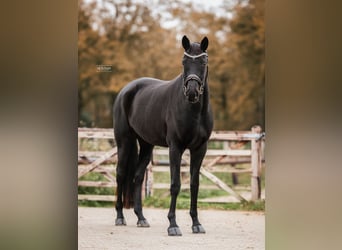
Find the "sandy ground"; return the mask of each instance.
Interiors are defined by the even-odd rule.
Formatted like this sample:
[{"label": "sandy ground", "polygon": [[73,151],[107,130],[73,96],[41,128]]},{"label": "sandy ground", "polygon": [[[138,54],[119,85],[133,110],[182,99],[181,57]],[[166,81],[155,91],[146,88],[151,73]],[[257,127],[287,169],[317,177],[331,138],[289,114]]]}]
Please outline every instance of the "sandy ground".
[{"label": "sandy ground", "polygon": [[265,218],[264,213],[258,212],[243,212],[229,211],[203,210],[199,211],[199,219],[206,231],[206,234],[193,234],[191,228],[191,219],[188,210],[176,210],[177,222],[183,235],[179,237],[171,237],[167,235],[168,220],[167,215],[168,210],[164,209],[152,209],[148,208],[144,209],[144,214],[152,227],[146,228],[140,228],[136,227],[137,219],[132,209],[123,211],[127,222],[127,226],[114,226],[116,213],[113,208],[96,208],[78,207],[78,249],[146,249],[150,250],[173,249],[177,250],[186,249],[186,250],[193,249],[198,250],[202,249],[217,250],[222,249],[237,250],[250,249],[261,250],[265,249]]}]

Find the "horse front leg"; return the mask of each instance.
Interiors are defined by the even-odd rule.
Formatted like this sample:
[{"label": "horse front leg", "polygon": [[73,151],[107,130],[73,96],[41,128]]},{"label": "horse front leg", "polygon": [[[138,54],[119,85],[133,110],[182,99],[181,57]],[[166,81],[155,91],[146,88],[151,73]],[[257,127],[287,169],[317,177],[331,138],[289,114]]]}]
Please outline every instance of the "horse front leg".
[{"label": "horse front leg", "polygon": [[191,155],[190,169],[191,179],[190,184],[191,194],[191,198],[190,213],[192,220],[193,224],[192,225],[192,229],[193,233],[205,233],[205,231],[203,227],[200,223],[198,219],[197,206],[198,193],[199,185],[199,178],[200,168],[207,149],[207,145],[206,143],[203,145],[198,149],[190,151]]},{"label": "horse front leg", "polygon": [[168,235],[171,236],[181,236],[182,234],[176,222],[176,216],[175,212],[176,208],[176,203],[177,197],[180,191],[181,184],[180,179],[180,166],[182,151],[175,147],[170,147],[169,151],[170,161],[171,184],[170,186],[171,200],[170,208],[169,210],[168,217],[170,224],[168,228]]}]

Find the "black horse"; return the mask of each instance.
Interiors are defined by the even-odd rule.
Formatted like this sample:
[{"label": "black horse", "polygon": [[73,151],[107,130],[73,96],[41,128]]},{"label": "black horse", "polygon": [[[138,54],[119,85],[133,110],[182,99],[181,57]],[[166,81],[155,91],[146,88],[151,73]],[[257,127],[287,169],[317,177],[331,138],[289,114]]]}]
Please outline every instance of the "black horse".
[{"label": "black horse", "polygon": [[[208,56],[206,52],[209,40],[205,36],[200,43],[191,43],[185,35],[182,39],[182,44],[185,51],[182,61],[184,68],[184,72],[170,82],[151,78],[140,78],[129,83],[119,93],[113,106],[114,124],[114,131],[118,149],[117,180],[116,225],[126,225],[122,209],[134,207],[134,211],[138,218],[137,227],[150,227],[142,212],[141,189],[145,171],[150,159],[154,145],[169,147],[171,182],[170,190],[171,196],[171,203],[168,215],[169,222],[168,235],[173,236],[181,236],[182,234],[176,222],[176,200],[180,190],[180,166],[182,155],[186,148],[190,150],[191,158],[190,162],[191,184],[191,203],[190,214],[193,222],[192,229],[193,233],[206,233],[198,219],[197,210],[197,202],[199,183],[199,174],[201,165],[207,149],[207,143],[213,127],[212,113],[209,101],[208,76]],[[137,143],[139,143],[139,154]]]}]

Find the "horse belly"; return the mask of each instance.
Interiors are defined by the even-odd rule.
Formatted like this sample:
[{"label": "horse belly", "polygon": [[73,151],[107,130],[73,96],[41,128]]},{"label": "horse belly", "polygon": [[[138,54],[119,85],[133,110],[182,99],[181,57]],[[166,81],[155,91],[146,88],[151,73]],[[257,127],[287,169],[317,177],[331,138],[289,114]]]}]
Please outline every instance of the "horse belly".
[{"label": "horse belly", "polygon": [[167,146],[165,134],[160,130],[160,127],[154,127],[150,122],[150,126],[146,127],[147,126],[134,126],[133,128],[136,134],[145,141],[150,144],[160,146]]},{"label": "horse belly", "polygon": [[131,114],[129,121],[131,126],[137,135],[145,141],[153,145],[163,146],[167,146],[166,139],[166,132],[164,120],[160,112],[151,112],[147,109],[143,110],[137,109]]}]

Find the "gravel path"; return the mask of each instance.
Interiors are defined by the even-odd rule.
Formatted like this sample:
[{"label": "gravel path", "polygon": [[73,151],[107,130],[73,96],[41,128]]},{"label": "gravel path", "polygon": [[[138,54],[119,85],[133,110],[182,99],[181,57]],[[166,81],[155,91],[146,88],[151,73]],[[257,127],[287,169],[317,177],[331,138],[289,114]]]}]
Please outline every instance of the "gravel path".
[{"label": "gravel path", "polygon": [[164,209],[158,209],[144,208],[144,214],[151,226],[150,228],[136,228],[137,219],[132,209],[123,211],[127,222],[127,226],[115,227],[115,213],[114,208],[96,208],[78,207],[78,249],[141,249],[155,250],[173,249],[177,250],[186,249],[186,250],[193,249],[198,250],[202,249],[211,250],[227,249],[232,250],[241,250],[248,249],[261,250],[265,249],[265,218],[264,213],[258,212],[248,212],[205,210],[199,210],[199,219],[206,231],[206,234],[192,234],[191,227],[191,219],[188,210],[176,210],[177,222],[183,234],[181,237],[169,237],[167,234],[168,221],[167,216],[168,210]]}]

